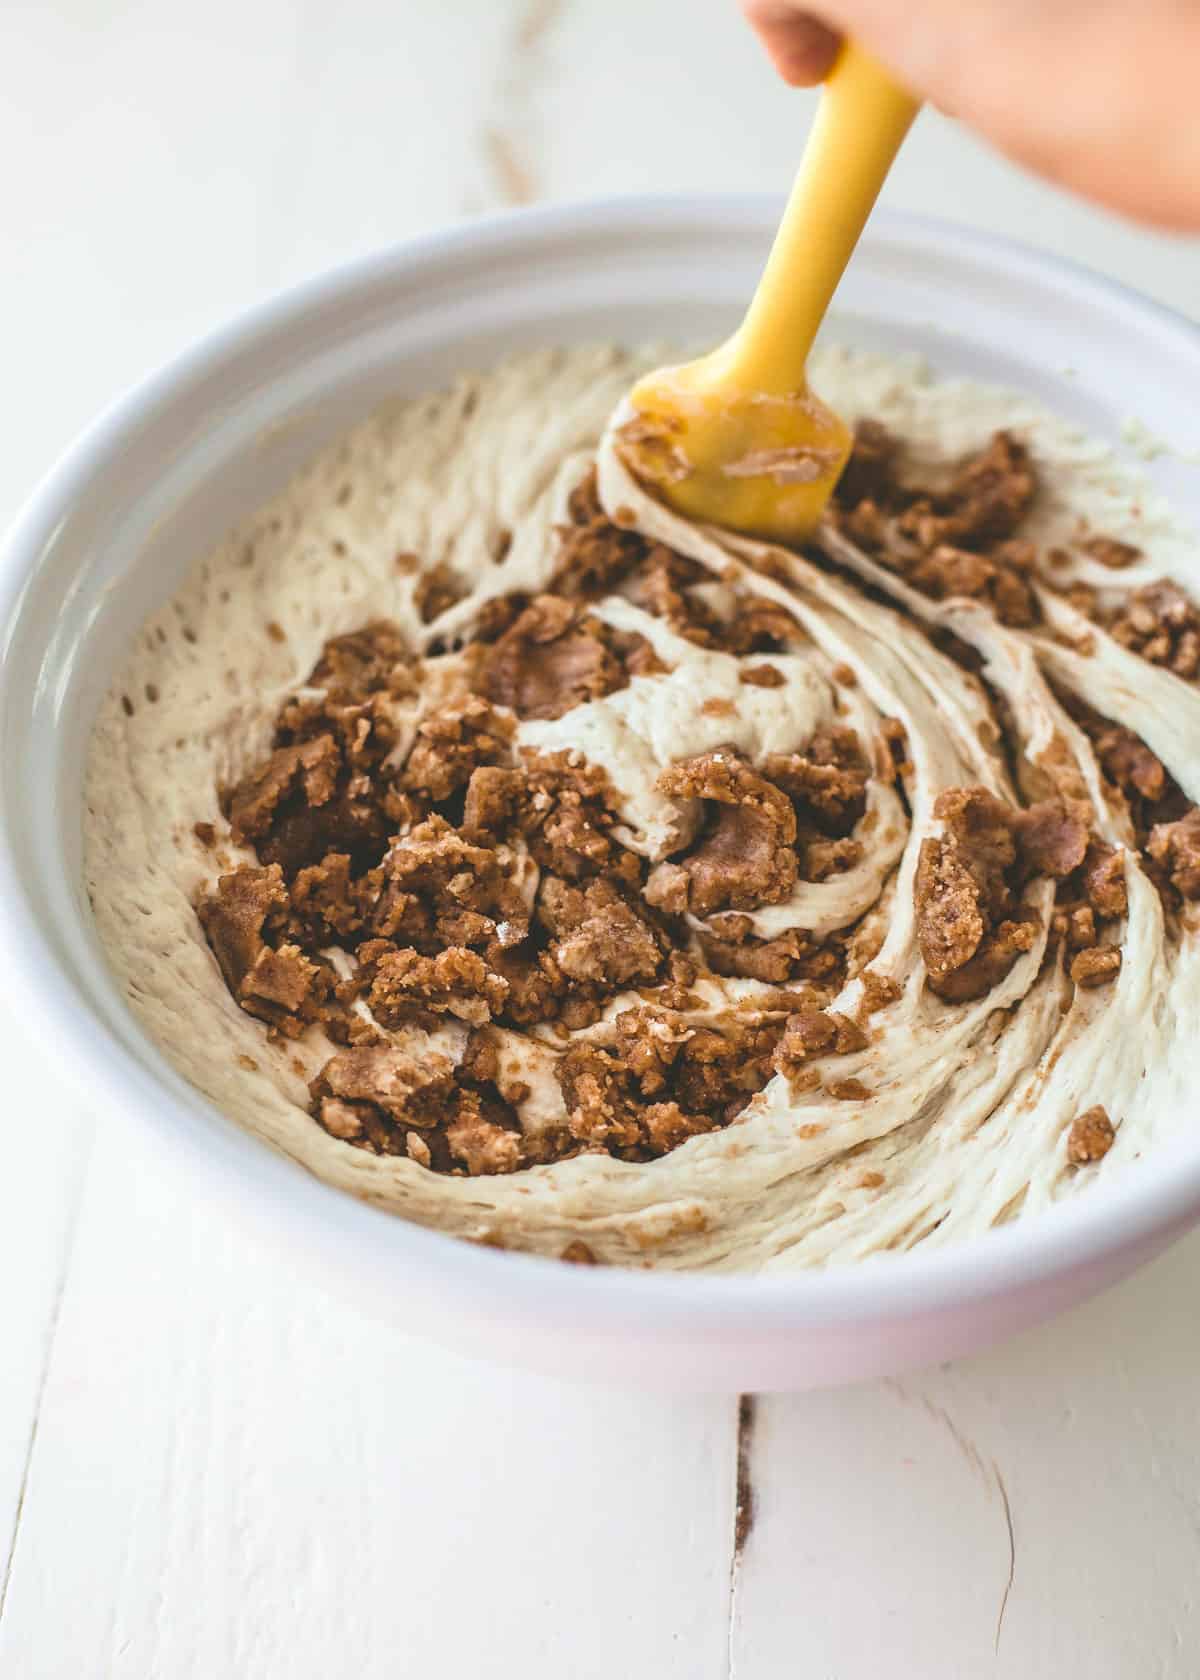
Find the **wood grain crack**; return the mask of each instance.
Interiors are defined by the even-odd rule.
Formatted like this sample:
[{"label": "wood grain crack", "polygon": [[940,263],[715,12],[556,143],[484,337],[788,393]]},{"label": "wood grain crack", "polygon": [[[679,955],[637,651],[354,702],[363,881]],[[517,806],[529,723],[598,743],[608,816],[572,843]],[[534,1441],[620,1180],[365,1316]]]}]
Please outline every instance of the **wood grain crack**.
[{"label": "wood grain crack", "polygon": [[757,1397],[751,1394],[743,1394],[738,1397],[736,1436],[736,1464],[734,1514],[730,1560],[727,1671],[730,1680],[734,1680],[734,1650],[739,1610],[739,1589],[744,1550],[753,1528],[756,1511],[756,1491],[753,1476],[753,1448],[757,1411]]},{"label": "wood grain crack", "polygon": [[885,1386],[906,1404],[919,1403],[936,1422],[946,1430],[965,1460],[990,1492],[993,1488],[998,1495],[1005,1524],[1008,1554],[1008,1569],[999,1607],[994,1638],[994,1651],[998,1653],[1004,1621],[1015,1577],[1015,1530],[1010,1499],[1005,1482],[995,1459],[985,1459],[979,1448],[961,1429],[947,1410],[924,1394],[913,1395],[896,1379],[886,1379]]},{"label": "wood grain crack", "polygon": [[38,1429],[66,1286],[70,1271],[82,1209],[83,1193],[92,1152],[93,1134],[80,1160],[75,1179],[69,1215],[69,1235],[64,1243],[45,1338],[45,1343],[32,1417],[26,1447],[0,1588],[0,1624],[2,1624],[9,1593],[38,1433]]},{"label": "wood grain crack", "polygon": [[513,207],[531,203],[543,194],[535,109],[547,65],[547,43],[563,11],[563,0],[524,0],[519,7],[497,70],[489,114],[478,130],[478,145],[486,180],[486,196],[490,202]]},{"label": "wood grain crack", "polygon": [[1013,1584],[1015,1572],[1015,1534],[1011,1506],[1007,1489],[996,1461],[991,1460],[991,1469],[1002,1503],[1007,1532],[1009,1555],[1008,1574],[1000,1605],[995,1632],[994,1649],[997,1656],[1006,1611]]}]

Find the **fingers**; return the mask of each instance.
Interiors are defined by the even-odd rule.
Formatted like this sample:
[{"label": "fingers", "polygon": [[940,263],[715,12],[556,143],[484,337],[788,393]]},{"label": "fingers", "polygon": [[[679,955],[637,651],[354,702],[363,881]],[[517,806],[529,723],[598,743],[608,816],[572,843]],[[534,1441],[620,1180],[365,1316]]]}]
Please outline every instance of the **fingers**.
[{"label": "fingers", "polygon": [[1200,61],[1200,2],[1192,0],[1021,0],[814,0],[820,19],[803,0],[741,0],[742,9],[786,81],[797,86],[821,81],[831,66],[843,33],[875,54],[902,83],[1044,177],[1124,214],[1162,227],[1200,232],[1200,122],[1196,117],[1195,67]]},{"label": "fingers", "polygon": [[810,12],[787,0],[742,0],[742,8],[748,21],[759,36],[780,75],[791,86],[809,86],[820,82],[831,68],[840,43],[840,37]]}]

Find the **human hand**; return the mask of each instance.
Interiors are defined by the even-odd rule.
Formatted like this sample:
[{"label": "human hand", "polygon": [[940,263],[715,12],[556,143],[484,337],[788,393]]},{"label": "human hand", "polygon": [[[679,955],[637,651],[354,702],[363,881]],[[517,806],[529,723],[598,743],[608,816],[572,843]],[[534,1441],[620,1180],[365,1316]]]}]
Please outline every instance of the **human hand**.
[{"label": "human hand", "polygon": [[1007,154],[1047,178],[1136,219],[1179,230],[1200,231],[1200,128],[1194,88],[1200,64],[1200,0],[988,0],[816,0],[741,0],[742,9],[786,81],[795,86],[813,85],[829,72],[842,34],[850,34],[878,57],[905,85],[979,131]]}]

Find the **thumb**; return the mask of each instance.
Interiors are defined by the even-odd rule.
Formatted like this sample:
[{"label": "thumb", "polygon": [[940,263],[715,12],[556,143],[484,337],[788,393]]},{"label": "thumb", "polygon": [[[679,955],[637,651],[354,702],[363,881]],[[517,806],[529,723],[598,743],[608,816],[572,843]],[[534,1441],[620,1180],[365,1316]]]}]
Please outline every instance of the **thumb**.
[{"label": "thumb", "polygon": [[793,86],[809,86],[820,82],[831,69],[841,38],[801,4],[801,0],[741,0],[742,8],[748,22],[761,39],[775,67],[786,82]]}]

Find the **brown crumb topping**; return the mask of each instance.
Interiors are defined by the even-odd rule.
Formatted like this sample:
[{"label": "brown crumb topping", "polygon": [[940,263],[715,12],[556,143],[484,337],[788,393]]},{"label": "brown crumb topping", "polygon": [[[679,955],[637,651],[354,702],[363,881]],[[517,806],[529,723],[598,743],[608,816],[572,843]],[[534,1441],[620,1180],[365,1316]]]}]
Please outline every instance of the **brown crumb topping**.
[{"label": "brown crumb topping", "polygon": [[[1195,810],[1154,752],[1127,727],[1106,720],[1075,696],[1063,695],[1064,704],[1088,736],[1103,774],[1126,805],[1145,865],[1166,896],[1192,897],[1186,860],[1196,828]],[[1090,898],[1095,891],[1120,901],[1120,909],[1096,908],[1102,914],[1124,914],[1124,865],[1120,858],[1114,862],[1110,848],[1093,846],[1085,866]]]},{"label": "brown crumb topping", "polygon": [[802,979],[831,992],[837,989],[845,978],[846,962],[840,943],[833,940],[822,942],[795,928],[768,939],[755,938],[750,917],[728,912],[711,919],[700,941],[710,968],[716,974],[751,979],[774,986]]},{"label": "brown crumb topping", "polygon": [[1100,615],[1109,633],[1115,640],[1152,664],[1163,666],[1184,680],[1193,681],[1200,672],[1200,611],[1180,587],[1169,580],[1162,580],[1133,591],[1111,615]]},{"label": "brown crumb topping", "polygon": [[869,1088],[860,1080],[852,1078],[832,1082],[826,1088],[830,1097],[840,1101],[863,1101],[869,1099],[872,1094]]},{"label": "brown crumb topping", "polygon": [[511,719],[503,716],[479,696],[471,695],[421,719],[401,784],[434,803],[446,800],[468,783],[474,770],[479,766],[498,763],[506,758],[513,732]]},{"label": "brown crumb topping", "polygon": [[903,989],[896,980],[867,967],[861,974],[862,989],[861,1002],[861,1013],[868,1017],[899,999]]},{"label": "brown crumb topping", "polygon": [[743,685],[767,688],[776,688],[784,685],[786,678],[776,665],[762,664],[750,667],[743,667],[739,674],[739,680]]},{"label": "brown crumb topping", "polygon": [[703,835],[678,863],[663,865],[652,874],[646,890],[649,901],[677,913],[686,909],[702,917],[721,910],[750,910],[785,899],[797,881],[796,820],[792,803],[775,783],[758,774],[735,752],[725,749],[685,760],[661,773],[658,788],[673,798],[705,801],[707,818]]},{"label": "brown crumb topping", "polygon": [[[1043,552],[1019,530],[1037,495],[1037,475],[1027,446],[1011,432],[998,431],[984,449],[963,461],[947,482],[934,485],[916,483],[907,471],[901,443],[869,419],[857,427],[852,455],[836,491],[830,518],[844,535],[918,591],[937,601],[956,599],[984,602],[1004,624],[1027,629],[1042,620],[1036,591],[1040,585],[1058,593],[1130,651],[1188,682],[1200,681],[1200,609],[1179,585],[1165,578],[1128,591],[1120,588],[1120,573],[1143,558],[1136,545],[1102,534],[1088,535],[1077,544],[1082,553],[1114,574],[1111,586],[1101,590],[1080,581],[1063,583],[1061,573],[1072,557],[1061,547]],[[1094,645],[1094,638],[1074,644],[1087,653]]]},{"label": "brown crumb topping", "polygon": [[[233,838],[265,860],[223,874],[197,909],[232,996],[283,1038],[320,1026],[337,1047],[312,1084],[312,1116],[334,1139],[439,1172],[467,1175],[505,1172],[599,1148],[629,1160],[649,1160],[734,1119],[769,1078],[787,1013],[830,996],[846,967],[839,946],[792,933],[763,942],[738,912],[691,956],[680,917],[776,902],[796,883],[803,854],[798,811],[810,832],[852,825],[866,779],[852,735],[833,733],[787,768],[793,785],[787,792],[733,753],[709,753],[666,772],[664,788],[707,812],[697,835],[676,860],[653,871],[621,842],[606,774],[572,755],[517,752],[513,716],[557,713],[566,689],[578,700],[627,680],[622,662],[639,656],[628,637],[618,645],[575,602],[544,595],[505,614],[492,607],[465,668],[476,686],[404,727],[399,707],[410,702],[420,673],[395,631],[382,624],[329,643],[303,694],[282,707],[270,753],[222,795]],[[492,1029],[595,1032],[557,1055],[564,1120],[525,1134],[518,1112],[531,1087],[503,1077]],[[768,993],[759,1012],[719,1011],[700,1027],[686,1020],[701,972],[754,974],[773,984],[811,978],[814,986]],[[648,1000],[598,1026],[608,999],[641,993]],[[749,645],[764,635],[762,611],[751,599]],[[419,1035],[451,1033],[429,1049]]]},{"label": "brown crumb topping", "polygon": [[1121,968],[1121,952],[1118,947],[1106,945],[1097,945],[1081,949],[1070,962],[1070,976],[1078,986],[1089,989],[1110,983],[1115,979]]},{"label": "brown crumb topping", "polygon": [[586,1149],[601,1149],[627,1160],[646,1160],[668,1152],[690,1137],[711,1131],[734,1120],[772,1075],[772,1057],[783,1027],[782,1018],[752,1019],[729,1012],[700,1027],[683,1026],[669,1014],[646,1005],[618,1015],[609,1044],[577,1041],[561,1058],[558,1071],[571,1135]]},{"label": "brown crumb topping", "polygon": [[1122,917],[1127,913],[1128,900],[1124,869],[1124,857],[1117,849],[1102,842],[1092,840],[1085,855],[1082,876],[1084,890],[1090,907],[1096,917],[1112,919]]},{"label": "brown crumb topping", "polygon": [[628,676],[605,635],[606,627],[576,603],[559,596],[545,595],[537,597],[487,651],[482,667],[481,686],[488,699],[511,709],[520,718],[555,719],[578,704],[600,698],[627,684]]},{"label": "brown crumb topping", "polygon": [[1147,847],[1149,857],[1163,869],[1171,884],[1183,899],[1190,901],[1200,900],[1200,808],[1193,807],[1179,820],[1156,825],[1150,832]]},{"label": "brown crumb topping", "polygon": [[1122,570],[1142,559],[1141,551],[1133,545],[1107,536],[1094,536],[1084,541],[1082,547],[1090,557],[1111,570]]},{"label": "brown crumb topping", "polygon": [[[312,1119],[339,1142],[454,1176],[508,1173],[588,1152],[644,1163],[736,1121],[773,1077],[844,1103],[871,1099],[873,1017],[900,999],[901,982],[870,967],[887,933],[882,913],[819,939],[798,926],[760,938],[753,914],[857,867],[871,852],[871,778],[911,795],[913,768],[903,725],[885,718],[871,740],[836,722],[796,750],[752,761],[730,745],[680,760],[659,775],[658,790],[679,805],[683,845],[653,865],[629,846],[605,772],[573,752],[539,753],[516,746],[520,721],[557,718],[666,668],[647,640],[612,630],[596,603],[616,593],[696,645],[736,656],[744,700],[697,700],[702,716],[730,718],[787,681],[774,657],[805,646],[806,636],[787,608],[753,590],[753,575],[734,564],[720,577],[602,511],[592,473],[572,493],[545,591],[489,598],[466,627],[460,689],[423,711],[421,659],[396,626],[381,621],[329,641],[304,687],[281,707],[268,751],[219,793],[230,842],[255,854],[219,875],[196,909],[232,999],[279,1041],[324,1032],[331,1049],[311,1087]],[[1131,853],[1094,835],[1086,787],[1048,778],[1058,795],[1018,808],[975,786],[944,789],[933,807],[938,830],[921,844],[914,886],[917,940],[929,989],[952,1004],[984,997],[1043,936],[1025,889],[1035,876],[1057,884],[1048,955],[1085,991],[1118,977]],[[930,599],[977,601],[1017,630],[1039,624],[1038,588],[1064,566],[1021,534],[1039,484],[1026,443],[1004,431],[932,485],[913,482],[897,439],[862,421],[830,516],[848,537]],[[1127,801],[1143,859],[1170,905],[1200,900],[1200,821],[1155,754],[1132,732],[1065,696],[1109,782]],[[1176,585],[1156,582],[1116,597],[1120,572],[1141,558],[1129,545],[1094,535],[1079,546],[1114,576],[1114,591],[1068,589],[1121,645],[1189,682],[1200,675],[1200,614]],[[561,1113],[522,1123],[533,1085],[514,1072],[504,1046],[528,1040],[552,1060]],[[457,578],[404,555],[421,621],[429,625],[465,597]],[[1098,1105],[1074,1121],[1067,1146],[1073,1165],[1101,1159],[1114,1133]],[[757,989],[735,1007],[712,1003],[714,981],[752,981]],[[863,981],[854,1019],[831,1006],[851,974]],[[963,641],[933,638],[983,680],[982,662]],[[861,697],[831,691],[834,715],[845,717]],[[215,851],[217,825],[195,822],[194,839]],[[834,691],[857,687],[853,668],[833,667]],[[592,1249],[575,1240],[562,1258],[591,1265]]]},{"label": "brown crumb topping", "polygon": [[593,468],[571,494],[568,504],[568,523],[560,528],[557,560],[549,585],[555,593],[586,599],[610,593],[636,568],[644,564],[653,547],[638,534],[620,522],[611,521],[601,507],[598,496],[596,474]]},{"label": "brown crumb topping", "polygon": [[912,485],[903,477],[900,445],[875,421],[859,424],[849,464],[837,488],[831,518],[848,538],[898,574],[913,588],[935,600],[966,599],[986,603],[1004,624],[1029,628],[1040,618],[1034,587],[1037,555],[1032,544],[1014,537],[1037,492],[1036,475],[1027,446],[1010,432],[998,431],[984,449],[962,461],[946,485],[937,489]]},{"label": "brown crumb topping", "polygon": [[1115,1129],[1104,1107],[1098,1104],[1079,1114],[1070,1127],[1067,1138],[1067,1158],[1070,1165],[1081,1166],[1098,1162],[1107,1154],[1115,1140]]},{"label": "brown crumb topping", "polygon": [[930,987],[949,1001],[964,1002],[984,995],[1007,974],[1017,956],[1033,947],[1038,935],[1036,915],[1018,901],[1017,812],[980,787],[948,789],[937,797],[933,815],[943,823],[943,836],[922,841],[914,889],[918,940]]},{"label": "brown crumb topping", "polygon": [[[198,906],[201,923],[230,991],[245,1010],[289,1037],[299,1037],[305,1026],[320,1017],[320,1007],[330,992],[329,976],[283,938],[288,900],[280,866],[273,864],[263,868],[244,867],[219,878],[215,891]],[[275,946],[267,942],[272,936],[279,942]]]},{"label": "brown crumb topping", "polygon": [[776,1070],[793,1083],[808,1071],[808,1065],[814,1060],[824,1056],[845,1054],[864,1049],[868,1042],[867,1034],[858,1023],[834,1010],[804,1009],[789,1017],[775,1054],[774,1065]]}]

